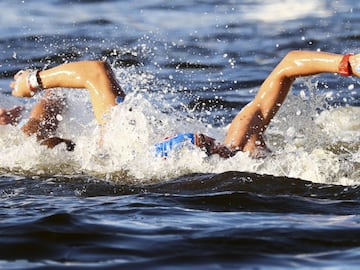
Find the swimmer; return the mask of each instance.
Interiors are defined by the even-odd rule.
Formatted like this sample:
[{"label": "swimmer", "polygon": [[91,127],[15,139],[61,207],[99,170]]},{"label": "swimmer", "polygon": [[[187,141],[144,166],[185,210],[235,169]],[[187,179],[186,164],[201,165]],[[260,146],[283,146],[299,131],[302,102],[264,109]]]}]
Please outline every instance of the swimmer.
[{"label": "swimmer", "polygon": [[[343,76],[360,76],[360,54],[353,55],[349,54],[344,55],[324,52],[300,51],[290,51],[279,63],[261,85],[255,98],[239,112],[231,122],[223,143],[218,143],[211,137],[198,133],[184,133],[167,139],[155,145],[157,155],[166,156],[181,144],[187,142],[201,148],[209,155],[217,154],[222,157],[226,158],[234,156],[238,151],[244,151],[255,157],[264,152],[268,151],[264,138],[264,133],[269,124],[283,103],[293,83],[297,77],[307,76],[322,73],[337,73]],[[94,114],[99,125],[104,125],[106,121],[106,115],[112,107],[123,101],[125,94],[117,81],[111,68],[105,61],[81,61],[79,62],[67,63],[47,70],[21,71],[14,76],[14,80],[10,85],[13,95],[19,97],[31,97],[39,91],[46,91],[44,97],[33,107],[29,120],[21,127],[25,134],[30,135],[36,134],[39,141],[51,148],[60,143],[65,142],[69,150],[73,149],[74,144],[70,141],[55,137],[55,133],[58,123],[56,116],[62,112],[64,101],[56,95],[56,88],[71,88],[88,89]],[[16,107],[11,109],[0,110],[0,124],[17,124],[22,108]]]}]

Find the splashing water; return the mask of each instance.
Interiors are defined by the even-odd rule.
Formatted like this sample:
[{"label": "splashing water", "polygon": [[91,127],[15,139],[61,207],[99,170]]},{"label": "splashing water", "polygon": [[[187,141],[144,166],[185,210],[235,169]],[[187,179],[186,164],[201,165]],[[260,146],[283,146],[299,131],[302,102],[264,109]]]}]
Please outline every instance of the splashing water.
[{"label": "splashing water", "polygon": [[[154,156],[153,145],[166,136],[182,132],[203,132],[222,141],[226,132],[226,127],[213,127],[187,113],[171,110],[173,100],[168,102],[163,97],[175,89],[166,89],[151,73],[139,72],[132,68],[116,70],[116,74],[123,87],[128,93],[124,103],[112,109],[106,128],[100,129],[94,121],[87,91],[64,90],[68,96],[68,110],[63,116],[58,132],[63,137],[73,139],[77,145],[74,152],[68,153],[62,144],[51,150],[37,144],[34,138],[25,137],[18,128],[11,126],[0,126],[0,162],[2,171],[25,173],[29,175],[50,174],[72,175],[85,174],[100,176],[111,181],[150,183],[191,173],[219,173],[227,171],[243,171],[299,178],[316,182],[329,183],[354,184],[358,183],[360,157],[359,147],[360,129],[358,119],[360,115],[360,107],[343,107],[320,111],[324,101],[311,91],[308,98],[304,93],[299,96],[290,95],[267,132],[269,146],[274,151],[267,158],[258,160],[251,159],[246,153],[238,153],[235,157],[225,160],[215,156],[209,158],[199,149],[184,149],[173,157],[165,160]],[[314,84],[309,85],[314,88]]]}]

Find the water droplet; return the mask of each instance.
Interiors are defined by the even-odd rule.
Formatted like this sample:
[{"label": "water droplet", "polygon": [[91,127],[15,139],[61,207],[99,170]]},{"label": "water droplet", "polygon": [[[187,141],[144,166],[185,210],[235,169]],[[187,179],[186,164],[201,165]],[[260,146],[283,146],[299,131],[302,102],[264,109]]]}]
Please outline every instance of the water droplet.
[{"label": "water droplet", "polygon": [[57,113],[56,118],[58,121],[62,121],[63,120],[63,116],[59,114],[58,115]]}]

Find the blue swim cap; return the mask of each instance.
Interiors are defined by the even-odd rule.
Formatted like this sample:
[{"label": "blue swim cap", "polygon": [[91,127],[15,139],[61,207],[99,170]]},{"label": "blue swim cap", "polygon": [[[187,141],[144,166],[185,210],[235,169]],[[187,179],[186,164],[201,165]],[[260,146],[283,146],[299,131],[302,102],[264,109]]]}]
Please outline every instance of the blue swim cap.
[{"label": "blue swim cap", "polygon": [[180,149],[185,146],[187,142],[192,144],[193,146],[195,143],[195,137],[194,133],[181,133],[174,136],[167,138],[164,139],[161,143],[155,144],[155,156],[158,157],[167,157],[171,151],[175,151]]},{"label": "blue swim cap", "polygon": [[115,103],[118,104],[122,103],[124,100],[125,99],[120,96],[117,96],[115,99]]}]

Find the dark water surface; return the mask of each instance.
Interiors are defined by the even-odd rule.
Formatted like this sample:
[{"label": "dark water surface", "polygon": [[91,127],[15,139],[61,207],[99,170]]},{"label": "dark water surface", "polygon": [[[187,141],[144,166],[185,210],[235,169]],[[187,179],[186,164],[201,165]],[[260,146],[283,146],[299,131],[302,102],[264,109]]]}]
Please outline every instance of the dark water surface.
[{"label": "dark water surface", "polygon": [[[0,126],[0,269],[7,269],[301,269],[357,269],[360,262],[360,159],[359,84],[357,78],[342,78],[330,73],[296,83],[288,103],[269,131],[273,154],[264,160],[256,161],[240,155],[229,161],[198,159],[190,155],[175,162],[161,163],[138,156],[131,149],[121,148],[123,140],[136,148],[131,129],[120,130],[122,141],[110,132],[109,151],[99,150],[91,135],[95,133],[88,100],[81,94],[69,98],[73,115],[64,121],[64,134],[75,133],[79,136],[76,151],[71,154],[58,150],[51,152],[37,145],[14,128]],[[341,53],[359,52],[360,4],[355,1],[228,1],[93,1],[87,0],[11,1],[0,2],[1,21],[0,38],[0,106],[9,107],[19,103],[30,108],[33,101],[13,98],[7,85],[18,69],[49,67],[69,61],[92,59],[105,59],[112,63],[122,87],[130,94],[130,106],[137,109],[123,115],[146,136],[157,131],[144,123],[153,116],[167,128],[179,119],[188,121],[187,127],[197,127],[199,118],[208,131],[217,134],[253,96],[264,78],[288,51],[298,49],[321,50]],[[301,144],[302,134],[307,139],[307,146]],[[329,109],[331,118],[321,113],[325,109]],[[86,124],[76,122],[73,118],[81,118]],[[142,97],[154,105],[142,103]],[[306,92],[307,99],[297,100]]]}]

